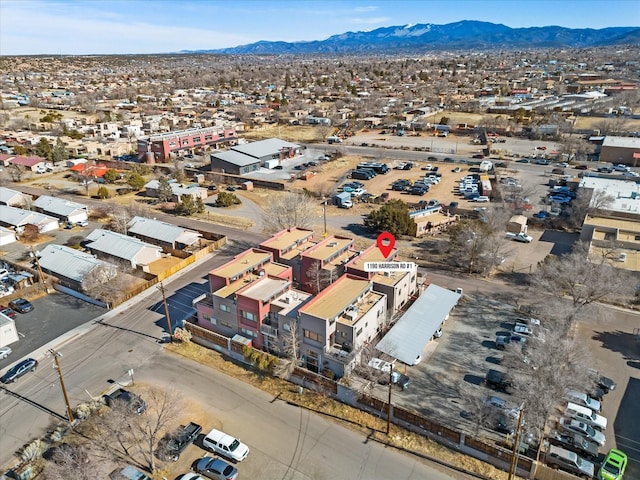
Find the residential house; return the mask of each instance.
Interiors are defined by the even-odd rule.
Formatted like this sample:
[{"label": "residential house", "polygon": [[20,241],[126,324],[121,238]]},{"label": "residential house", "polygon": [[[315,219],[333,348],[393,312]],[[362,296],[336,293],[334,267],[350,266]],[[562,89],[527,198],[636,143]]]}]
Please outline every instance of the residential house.
[{"label": "residential house", "polygon": [[32,196],[27,194],[4,187],[0,187],[0,204],[16,207],[26,207],[30,206],[33,200]]},{"label": "residential house", "polygon": [[199,242],[202,236],[199,232],[187,229],[171,224],[153,219],[136,216],[128,223],[128,234],[147,242],[163,247],[179,250],[195,245]]},{"label": "residential house", "polygon": [[59,224],[58,219],[41,213],[8,206],[4,205],[0,205],[0,224],[9,227],[13,227],[16,232],[20,233],[24,226],[30,224],[37,226],[40,233],[44,233],[59,229]]},{"label": "residential house", "polygon": [[27,157],[15,155],[8,155],[4,154],[0,156],[0,160],[5,166],[14,165],[19,166],[30,172],[45,171],[47,167],[51,167],[51,163],[45,158],[39,157],[37,156]]},{"label": "residential house", "polygon": [[97,275],[97,281],[108,282],[115,278],[118,272],[116,266],[96,258],[92,255],[63,245],[50,244],[40,251],[39,264],[43,271],[56,277],[60,283],[67,287],[77,290],[82,290],[85,279],[91,275]]},{"label": "residential house", "polygon": [[293,280],[297,283],[301,282],[301,271],[302,259],[301,254],[316,244],[313,240],[314,236],[313,230],[296,227],[283,230],[277,233],[269,239],[260,244],[260,249],[272,252],[274,261],[280,263],[291,266],[293,270]]},{"label": "residential house", "polygon": [[410,212],[410,217],[414,224],[414,229],[413,236],[418,237],[425,235],[437,233],[444,231],[451,225],[460,220],[458,215],[443,212],[440,206],[436,207],[430,207]]},{"label": "residential house", "polygon": [[144,270],[146,266],[161,258],[162,248],[142,241],[138,239],[107,230],[100,229],[96,229],[86,237],[87,241],[86,246],[93,253],[110,261],[121,262],[132,268],[136,268],[140,267]]},{"label": "residential house", "polygon": [[356,253],[353,249],[353,239],[347,237],[332,235],[308,249],[301,254],[301,267],[300,278],[301,288],[311,293],[318,293],[323,287],[339,278],[345,271],[345,265]]},{"label": "residential house", "polygon": [[341,377],[349,373],[360,350],[367,342],[371,342],[381,330],[387,318],[386,295],[373,291],[373,284],[368,280],[346,274],[323,290],[299,309],[299,329],[301,337],[301,352],[306,368],[315,372],[321,372],[326,368],[331,369],[337,377]]},{"label": "residential house", "polygon": [[37,210],[55,217],[64,222],[69,222],[75,224],[89,220],[88,219],[88,207],[85,205],[61,198],[44,195],[37,198],[33,203],[33,207]]},{"label": "residential house", "polygon": [[[192,197],[194,201],[199,198],[203,200],[207,200],[207,189],[203,188],[196,184],[183,185],[170,180],[169,183],[172,193],[170,201],[177,203],[181,203],[181,198],[184,194]],[[149,197],[158,198],[158,192],[160,184],[158,180],[152,180],[145,185],[145,195]]]},{"label": "residential house", "polygon": [[7,244],[15,243],[17,240],[15,233],[13,230],[0,226],[0,246],[9,245]]}]

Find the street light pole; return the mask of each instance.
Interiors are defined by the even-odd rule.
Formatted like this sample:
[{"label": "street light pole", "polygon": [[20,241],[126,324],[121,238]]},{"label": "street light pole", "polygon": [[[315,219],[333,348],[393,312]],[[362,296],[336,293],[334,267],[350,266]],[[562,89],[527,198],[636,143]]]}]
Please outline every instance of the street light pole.
[{"label": "street light pole", "polygon": [[323,237],[326,238],[327,238],[328,235],[327,230],[327,223],[326,210],[327,200],[325,200],[322,208],[323,208],[324,228],[324,232]]},{"label": "street light pole", "polygon": [[50,349],[49,352],[52,356],[55,364],[54,367],[57,371],[61,388],[67,409],[68,419],[70,423],[74,423],[74,417],[65,386],[61,369],[59,361],[59,357],[63,355],[53,349]]},{"label": "street light pole", "polygon": [[389,385],[388,394],[387,413],[387,417],[386,434],[388,435],[390,434],[391,412],[391,402],[392,390],[393,368],[393,364],[391,364],[389,371]]},{"label": "street light pole", "polygon": [[169,336],[169,343],[171,343],[173,338],[173,332],[169,311],[169,309],[164,289],[162,282],[161,281],[159,287],[162,294],[163,302],[167,324]]}]

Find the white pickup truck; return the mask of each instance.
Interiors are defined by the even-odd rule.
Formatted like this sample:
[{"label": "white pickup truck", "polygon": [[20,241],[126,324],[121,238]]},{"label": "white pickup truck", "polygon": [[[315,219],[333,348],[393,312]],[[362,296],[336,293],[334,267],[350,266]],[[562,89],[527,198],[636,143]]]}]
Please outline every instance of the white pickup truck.
[{"label": "white pickup truck", "polygon": [[393,370],[393,365],[389,362],[377,358],[373,358],[368,362],[368,366],[385,374],[380,377],[379,382],[384,385],[388,384],[389,374],[391,375],[391,382],[404,390],[409,386],[411,382],[410,377],[401,373],[396,370]]}]

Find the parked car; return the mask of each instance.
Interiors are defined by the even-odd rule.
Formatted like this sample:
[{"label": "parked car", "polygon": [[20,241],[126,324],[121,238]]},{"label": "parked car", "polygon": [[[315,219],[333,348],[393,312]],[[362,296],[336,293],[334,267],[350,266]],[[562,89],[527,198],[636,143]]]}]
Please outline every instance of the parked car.
[{"label": "parked car", "polygon": [[8,357],[12,352],[12,350],[10,347],[6,346],[4,347],[0,347],[0,359],[4,359]]},{"label": "parked car", "polygon": [[248,455],[249,451],[249,447],[242,443],[237,439],[223,432],[216,429],[213,429],[205,436],[202,443],[204,448],[205,448],[212,452],[229,459],[235,463],[244,460]]},{"label": "parked car", "polygon": [[17,316],[17,312],[11,308],[0,305],[0,312],[6,316],[14,320]]},{"label": "parked car", "polygon": [[594,464],[584,459],[578,455],[576,453],[557,446],[551,446],[546,454],[545,458],[546,462],[549,466],[559,468],[587,479],[591,479],[595,472],[595,468]]},{"label": "parked car", "polygon": [[165,460],[177,461],[179,458],[181,453],[195,440],[202,430],[202,427],[196,423],[190,422],[188,425],[180,427],[167,435],[160,440],[157,453],[158,458]]},{"label": "parked car", "polygon": [[503,390],[506,394],[511,387],[512,383],[506,377],[504,373],[494,369],[490,369],[485,376],[484,383],[490,388],[497,390]]},{"label": "parked car", "polygon": [[30,302],[23,298],[17,298],[9,303],[9,307],[16,311],[20,313],[27,313],[33,310],[34,308]]},{"label": "parked car", "polygon": [[136,468],[128,464],[125,468],[115,470],[109,474],[109,480],[151,480],[151,478]]},{"label": "parked car", "polygon": [[533,331],[529,325],[516,321],[513,328],[513,332],[516,334],[519,334],[528,335],[534,332]]},{"label": "parked car", "polygon": [[599,387],[606,393],[608,393],[616,388],[616,382],[611,379],[607,377],[603,376],[599,376],[597,383],[598,387]]},{"label": "parked car", "polygon": [[605,430],[608,422],[606,417],[599,415],[588,408],[569,402],[564,412],[565,416],[575,419],[600,430]]},{"label": "parked car", "polygon": [[487,196],[479,196],[477,197],[476,197],[471,201],[485,203],[490,201],[490,198]]},{"label": "parked car", "polygon": [[513,240],[520,242],[527,243],[531,243],[533,239],[534,238],[524,233],[519,233],[515,235],[514,234]]},{"label": "parked car", "polygon": [[562,417],[560,420],[560,425],[563,430],[576,433],[583,435],[588,440],[595,442],[601,447],[605,445],[606,439],[603,433],[584,423],[578,420]]},{"label": "parked car", "polygon": [[571,402],[585,407],[597,413],[601,412],[601,403],[597,400],[591,398],[588,394],[576,391],[567,391],[565,397]]},{"label": "parked car", "polygon": [[603,461],[598,474],[598,480],[622,480],[628,463],[628,456],[623,452],[616,449],[611,449]]},{"label": "parked car", "polygon": [[210,479],[215,480],[236,480],[238,476],[238,471],[239,470],[220,459],[206,456],[195,461],[192,467],[194,471],[205,476]]},{"label": "parked car", "polygon": [[597,444],[588,440],[583,436],[577,433],[569,432],[560,432],[556,430],[552,430],[548,436],[549,443],[558,445],[568,450],[573,451],[592,460],[597,459],[599,455],[599,448]]},{"label": "parked car", "polygon": [[5,384],[13,382],[19,378],[32,371],[36,371],[38,364],[37,360],[29,358],[20,362],[12,367],[0,378],[0,382]]},{"label": "parked car", "polygon": [[82,227],[87,227],[89,225],[87,220],[82,220],[77,222],[76,221],[76,225]]},{"label": "parked car", "polygon": [[495,415],[495,419],[494,430],[501,433],[505,433],[511,435],[515,434],[517,420],[503,412],[500,412]]},{"label": "parked car", "polygon": [[526,342],[526,337],[519,335],[512,334],[511,332],[501,332],[496,335],[495,345],[497,350],[505,350],[506,346],[513,343],[514,344],[524,345]]},{"label": "parked car", "polygon": [[146,403],[140,396],[122,388],[120,388],[112,393],[104,396],[104,400],[109,407],[113,408],[120,403],[125,406],[126,409],[137,414],[143,414],[147,407]]},{"label": "parked car", "polygon": [[236,191],[237,189],[237,187],[233,185],[228,185],[226,188],[227,191]]},{"label": "parked car", "polygon": [[626,165],[621,164],[617,164],[613,166],[613,170],[616,171],[622,172],[626,172],[630,171],[630,167]]},{"label": "parked car", "polygon": [[205,480],[201,476],[196,473],[190,472],[177,476],[176,480]]}]

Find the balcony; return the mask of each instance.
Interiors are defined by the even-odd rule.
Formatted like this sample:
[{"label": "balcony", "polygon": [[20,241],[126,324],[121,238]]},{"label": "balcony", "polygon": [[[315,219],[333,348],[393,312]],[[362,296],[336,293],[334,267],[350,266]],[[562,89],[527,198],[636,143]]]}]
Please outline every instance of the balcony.
[{"label": "balcony", "polygon": [[265,324],[261,324],[260,329],[260,333],[269,337],[276,338],[278,337],[278,329]]}]

